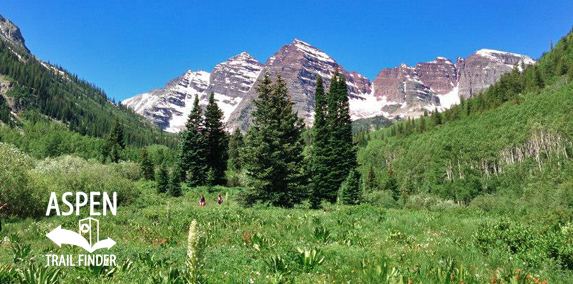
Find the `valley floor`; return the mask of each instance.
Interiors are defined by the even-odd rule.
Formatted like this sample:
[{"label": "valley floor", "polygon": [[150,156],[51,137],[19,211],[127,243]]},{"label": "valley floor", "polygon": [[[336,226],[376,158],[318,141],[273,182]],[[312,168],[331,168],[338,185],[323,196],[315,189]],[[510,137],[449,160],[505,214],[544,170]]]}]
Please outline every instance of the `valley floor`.
[{"label": "valley floor", "polygon": [[[181,277],[187,273],[186,264],[188,229],[192,220],[196,220],[204,242],[199,272],[201,283],[539,283],[546,279],[550,283],[571,283],[573,273],[563,266],[563,261],[549,260],[535,261],[535,256],[495,247],[487,249],[487,230],[508,222],[521,226],[529,226],[521,221],[487,215],[473,209],[453,205],[437,207],[433,210],[385,209],[365,205],[350,207],[332,205],[319,210],[256,207],[247,209],[239,207],[234,200],[237,189],[223,188],[206,196],[207,207],[198,207],[199,189],[190,191],[182,198],[173,198],[154,194],[150,183],[138,182],[143,192],[135,202],[126,207],[120,207],[116,216],[100,217],[100,239],[110,237],[118,243],[109,250],[105,249],[95,252],[101,254],[116,254],[119,266],[114,269],[75,267],[60,268],[59,283],[184,283]],[[85,254],[81,248],[64,245],[60,248],[47,238],[46,234],[60,225],[65,229],[76,230],[80,216],[64,216],[31,220],[4,219],[0,252],[0,279],[9,279],[8,265],[24,271],[47,264],[45,254],[72,255]],[[215,200],[219,191],[231,200],[218,207]],[[542,230],[543,225],[539,224],[531,230]],[[498,224],[484,229],[483,224]]]}]

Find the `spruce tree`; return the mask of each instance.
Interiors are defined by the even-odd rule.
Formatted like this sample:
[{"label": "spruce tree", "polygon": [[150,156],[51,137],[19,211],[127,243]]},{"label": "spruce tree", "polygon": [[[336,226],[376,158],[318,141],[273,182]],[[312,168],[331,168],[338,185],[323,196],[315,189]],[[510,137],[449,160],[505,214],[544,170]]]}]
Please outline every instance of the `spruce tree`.
[{"label": "spruce tree", "polygon": [[246,138],[246,144],[242,158],[243,166],[247,177],[246,204],[252,204],[258,202],[268,202],[273,205],[278,206],[291,207],[302,199],[306,194],[306,181],[304,173],[303,156],[304,141],[302,137],[304,126],[303,122],[292,109],[293,105],[289,98],[285,82],[278,76],[274,86],[266,73],[256,88],[258,97],[255,101],[256,109],[253,113],[253,121]]},{"label": "spruce tree", "polygon": [[223,121],[223,113],[216,103],[214,97],[214,93],[212,92],[209,97],[209,102],[206,109],[205,116],[205,124],[204,133],[207,144],[207,164],[210,170],[212,170],[212,185],[221,185],[225,183],[225,171],[227,167],[227,163],[228,155],[227,151],[228,143],[227,135],[224,128]]},{"label": "spruce tree", "polygon": [[180,178],[187,179],[188,187],[193,187],[205,185],[208,168],[207,159],[207,142],[203,133],[204,131],[204,124],[202,116],[202,111],[199,105],[199,101],[198,96],[196,96],[194,102],[193,108],[188,118],[186,125],[186,130],[183,131],[178,164],[180,171]]},{"label": "spruce tree", "polygon": [[371,192],[378,190],[378,183],[374,170],[373,165],[370,165],[370,166],[369,170],[364,179],[364,183],[365,189],[366,191]]},{"label": "spruce tree", "polygon": [[313,127],[311,133],[311,144],[310,159],[311,187],[312,192],[310,201],[312,206],[316,208],[319,206],[323,196],[323,193],[329,191],[330,187],[332,186],[328,179],[328,175],[330,171],[329,158],[330,153],[329,150],[330,134],[326,119],[327,119],[328,110],[327,97],[324,90],[323,80],[320,74],[317,78],[315,93],[315,107],[314,109],[315,115]]},{"label": "spruce tree", "polygon": [[157,188],[157,192],[160,193],[166,193],[168,189],[169,183],[169,179],[168,172],[164,164],[161,164],[161,165],[158,170],[156,176]]},{"label": "spruce tree", "polygon": [[330,170],[326,180],[330,183],[330,187],[326,188],[321,194],[321,198],[333,204],[336,200],[338,190],[348,175],[351,170],[357,166],[356,155],[356,149],[353,144],[352,133],[352,124],[350,114],[348,95],[348,89],[345,78],[336,71],[331,81],[328,96],[328,111],[326,121],[329,133],[328,158],[328,163]]},{"label": "spruce tree", "polygon": [[237,127],[230,138],[228,152],[229,156],[228,163],[228,169],[231,171],[241,171],[241,166],[240,151],[244,146],[244,142],[243,137],[241,133]]},{"label": "spruce tree", "polygon": [[392,169],[390,167],[387,172],[387,178],[385,186],[385,190],[389,191],[392,195],[395,200],[398,200],[400,196],[401,192],[399,188],[397,179],[396,178]]},{"label": "spruce tree", "polygon": [[360,186],[360,173],[354,168],[350,170],[350,171],[347,177],[341,187],[341,200],[343,204],[348,205],[356,205],[360,203],[360,197],[361,193]]},{"label": "spruce tree", "polygon": [[140,173],[141,171],[143,177],[147,180],[154,180],[154,166],[152,161],[149,156],[147,151],[145,147],[144,149],[143,147],[140,162]]},{"label": "spruce tree", "polygon": [[177,165],[172,171],[170,176],[168,190],[168,194],[174,197],[178,197],[182,195],[181,186],[181,181],[180,168],[179,170]]},{"label": "spruce tree", "polygon": [[125,142],[124,138],[123,129],[117,117],[113,122],[112,126],[108,140],[108,144],[109,154],[111,159],[114,163],[118,163],[121,157],[122,150],[126,149],[125,148]]}]

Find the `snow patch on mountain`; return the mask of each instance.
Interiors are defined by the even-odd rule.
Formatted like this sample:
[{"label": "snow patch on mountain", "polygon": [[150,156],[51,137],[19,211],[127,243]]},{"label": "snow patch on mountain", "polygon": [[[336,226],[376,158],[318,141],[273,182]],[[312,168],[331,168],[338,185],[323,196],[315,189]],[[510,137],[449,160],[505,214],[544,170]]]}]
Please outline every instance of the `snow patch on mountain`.
[{"label": "snow patch on mountain", "polygon": [[437,96],[439,99],[441,110],[443,110],[451,108],[451,107],[460,103],[459,91],[459,87],[457,84],[449,93],[441,95],[439,93]]},{"label": "snow patch on mountain", "polygon": [[530,65],[535,63],[535,61],[531,58],[529,56],[513,53],[501,51],[489,49],[479,49],[475,54],[489,59],[493,61],[501,62],[505,62],[504,57],[510,56],[511,57],[517,58],[521,58],[520,62],[522,62],[526,65]]}]

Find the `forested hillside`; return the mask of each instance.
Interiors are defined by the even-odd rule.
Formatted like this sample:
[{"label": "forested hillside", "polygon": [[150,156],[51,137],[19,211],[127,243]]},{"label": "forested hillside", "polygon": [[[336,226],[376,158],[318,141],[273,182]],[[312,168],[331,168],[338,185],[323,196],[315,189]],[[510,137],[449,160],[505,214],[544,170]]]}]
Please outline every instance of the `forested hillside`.
[{"label": "forested hillside", "polygon": [[517,68],[512,72],[504,75],[499,82],[480,95],[461,102],[458,106],[441,113],[434,112],[419,119],[405,121],[371,134],[371,141],[358,152],[368,198],[382,202],[406,201],[412,195],[433,194],[462,203],[486,207],[499,205],[504,210],[517,210],[519,202],[545,202],[553,208],[566,208],[569,212],[573,203],[573,195],[570,190],[573,185],[572,159],[573,155],[573,83],[573,38],[570,32],[548,53],[544,54],[537,64],[521,71]]},{"label": "forested hillside", "polygon": [[22,48],[14,45],[7,41],[1,40],[0,45],[0,80],[2,84],[0,91],[0,120],[6,125],[13,127],[21,127],[24,122],[34,123],[36,114],[64,124],[69,130],[92,137],[105,137],[108,133],[114,120],[118,119],[125,128],[125,139],[128,145],[141,146],[156,144],[161,144],[173,147],[177,143],[176,136],[165,134],[159,129],[138,115],[125,108],[119,106],[109,99],[103,91],[92,84],[70,73],[59,67],[55,67],[39,60]]}]

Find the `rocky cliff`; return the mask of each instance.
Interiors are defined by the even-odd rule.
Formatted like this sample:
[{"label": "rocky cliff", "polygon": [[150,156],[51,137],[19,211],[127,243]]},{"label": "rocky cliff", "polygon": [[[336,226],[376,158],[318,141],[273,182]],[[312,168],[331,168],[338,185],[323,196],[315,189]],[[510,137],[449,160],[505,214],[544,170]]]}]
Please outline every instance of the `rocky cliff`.
[{"label": "rocky cliff", "polygon": [[486,49],[479,50],[466,58],[458,58],[455,63],[445,57],[438,57],[431,61],[418,63],[414,67],[403,64],[393,68],[383,68],[372,82],[358,72],[350,72],[323,51],[303,41],[296,39],[291,43],[283,46],[263,64],[245,52],[215,66],[211,73],[189,71],[182,76],[171,81],[162,89],[155,90],[121,102],[168,131],[174,132],[182,130],[195,94],[200,97],[202,106],[207,103],[208,94],[214,91],[217,102],[224,112],[228,129],[240,128],[245,131],[251,123],[251,114],[257,94],[254,87],[257,81],[267,72],[273,77],[279,74],[286,82],[290,97],[299,116],[309,125],[313,123],[314,93],[316,79],[319,74],[323,77],[327,88],[336,69],[346,77],[349,89],[350,108],[352,119],[368,118],[382,115],[388,118],[403,117],[417,117],[423,114],[425,110],[444,110],[460,102],[460,96],[467,98],[483,91],[498,80],[501,75],[515,68],[521,69],[536,62],[529,57],[517,54]]}]

